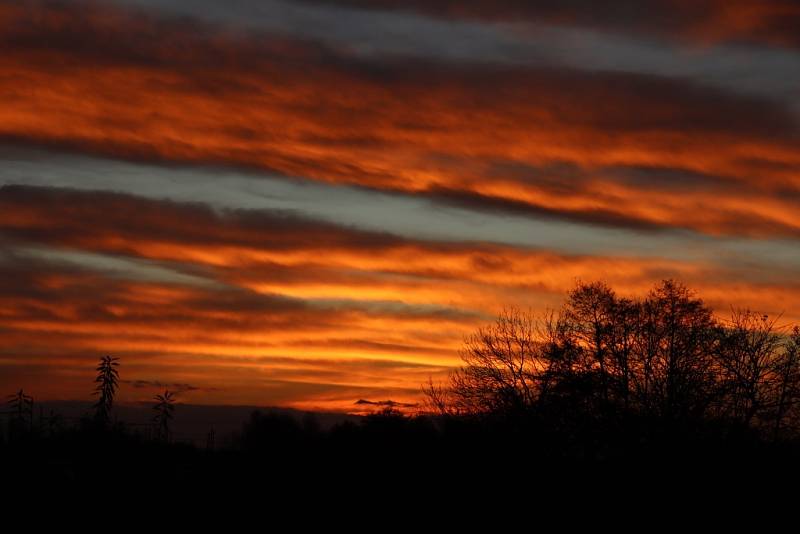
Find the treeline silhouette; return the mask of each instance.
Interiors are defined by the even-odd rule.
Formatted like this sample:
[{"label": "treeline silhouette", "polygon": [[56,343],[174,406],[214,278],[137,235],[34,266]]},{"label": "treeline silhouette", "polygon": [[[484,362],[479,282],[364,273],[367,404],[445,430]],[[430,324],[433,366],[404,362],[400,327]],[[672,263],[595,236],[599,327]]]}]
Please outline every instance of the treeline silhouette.
[{"label": "treeline silhouette", "polygon": [[537,315],[507,308],[491,326],[480,329],[466,340],[462,353],[463,366],[451,374],[449,384],[429,384],[424,387],[430,406],[442,415],[500,417],[519,422],[531,417],[544,418],[556,428],[563,428],[565,416],[598,421],[604,425],[615,425],[625,418],[674,430],[700,421],[752,433],[760,438],[773,441],[797,437],[800,426],[800,329],[779,324],[780,319],[745,309],[733,309],[729,319],[717,319],[709,307],[684,286],[668,279],[655,287],[644,299],[621,298],[604,283],[580,283],[570,292],[561,311]]},{"label": "treeline silhouette", "polygon": [[116,358],[104,357],[97,368],[95,413],[72,426],[33,424],[32,398],[21,390],[9,399],[10,417],[0,448],[5,470],[26,479],[72,484],[92,481],[98,466],[113,465],[131,484],[165,477],[191,484],[246,480],[260,475],[298,489],[312,479],[323,488],[337,480],[356,477],[379,485],[389,479],[406,479],[436,474],[443,482],[468,481],[573,472],[595,468],[666,473],[693,468],[731,470],[741,473],[785,471],[800,461],[800,331],[776,318],[748,310],[732,309],[729,319],[718,318],[700,298],[679,283],[667,279],[641,298],[622,298],[604,283],[577,283],[560,310],[541,314],[510,308],[465,340],[461,353],[463,363],[445,382],[424,384],[425,409],[411,415],[391,406],[366,416],[323,427],[312,413],[302,418],[256,410],[224,447],[215,443],[211,432],[205,447],[172,442],[170,424],[180,411],[171,392],[155,396],[153,432],[146,436],[112,420],[111,412],[119,378]]}]

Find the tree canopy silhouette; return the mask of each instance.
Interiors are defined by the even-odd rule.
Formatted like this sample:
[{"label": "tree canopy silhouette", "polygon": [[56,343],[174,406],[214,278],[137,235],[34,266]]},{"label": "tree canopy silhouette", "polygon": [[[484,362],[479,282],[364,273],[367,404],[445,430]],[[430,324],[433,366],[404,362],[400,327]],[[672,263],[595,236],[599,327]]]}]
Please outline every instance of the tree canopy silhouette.
[{"label": "tree canopy silhouette", "polygon": [[655,286],[643,299],[620,298],[606,283],[578,283],[569,294],[561,310],[540,315],[507,307],[492,324],[481,328],[466,339],[461,352],[462,366],[451,374],[446,384],[427,383],[423,388],[429,404],[442,414],[494,415],[526,414],[530,415],[578,413],[607,421],[629,415],[663,421],[719,420],[748,427],[776,438],[798,428],[800,399],[800,331],[779,325],[779,319],[749,311],[734,309],[730,320],[717,319],[710,308],[688,288],[670,279]]}]

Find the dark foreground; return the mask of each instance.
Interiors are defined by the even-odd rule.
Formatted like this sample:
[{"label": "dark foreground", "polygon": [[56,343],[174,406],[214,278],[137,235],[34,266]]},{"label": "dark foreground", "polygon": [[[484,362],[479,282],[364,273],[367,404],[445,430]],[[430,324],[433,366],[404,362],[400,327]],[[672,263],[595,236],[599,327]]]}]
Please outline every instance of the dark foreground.
[{"label": "dark foreground", "polygon": [[753,478],[794,480],[800,460],[800,444],[795,441],[774,442],[760,438],[756,431],[718,422],[673,422],[645,419],[545,421],[528,416],[521,418],[408,417],[389,411],[322,428],[312,416],[301,419],[284,414],[255,413],[226,447],[209,448],[144,437],[123,427],[101,428],[87,420],[75,427],[48,433],[17,430],[8,435],[0,446],[0,468],[7,486],[19,488],[73,489],[82,487],[141,488],[149,491],[163,483],[172,491],[226,491],[256,487],[279,488],[284,494],[333,495],[355,499],[402,494],[406,488],[431,496],[442,492],[517,491],[549,490],[552,483],[567,484],[580,479],[583,489],[624,477],[648,485],[692,480],[689,490],[699,490],[704,484],[737,483]]}]

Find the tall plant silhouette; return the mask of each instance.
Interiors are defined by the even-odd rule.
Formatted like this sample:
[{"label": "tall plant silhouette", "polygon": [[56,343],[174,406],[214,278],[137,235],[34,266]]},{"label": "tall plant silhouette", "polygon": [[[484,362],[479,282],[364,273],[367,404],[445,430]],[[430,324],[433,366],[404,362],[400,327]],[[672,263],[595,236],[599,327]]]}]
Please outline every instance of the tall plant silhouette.
[{"label": "tall plant silhouette", "polygon": [[94,404],[96,420],[102,425],[108,424],[115,394],[118,387],[119,374],[117,368],[119,365],[118,358],[113,358],[110,356],[103,356],[96,368],[97,374],[95,381],[96,385],[94,393],[99,396],[98,401]]},{"label": "tall plant silhouette", "polygon": [[170,437],[170,422],[172,419],[175,406],[175,395],[165,389],[164,395],[155,395],[156,404],[152,407],[156,412],[153,419],[156,429],[156,435],[158,439],[165,441],[169,441]]},{"label": "tall plant silhouette", "polygon": [[8,396],[8,405],[14,418],[14,425],[23,429],[27,418],[32,428],[33,422],[33,397],[24,393],[23,389],[21,389],[16,393]]}]

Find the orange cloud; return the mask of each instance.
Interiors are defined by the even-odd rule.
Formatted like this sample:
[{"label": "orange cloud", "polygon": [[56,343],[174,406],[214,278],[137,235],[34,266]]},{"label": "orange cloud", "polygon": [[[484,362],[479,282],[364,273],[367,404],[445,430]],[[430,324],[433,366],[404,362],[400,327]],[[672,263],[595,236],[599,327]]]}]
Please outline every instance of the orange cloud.
[{"label": "orange cloud", "polygon": [[[240,165],[338,184],[352,184],[468,205],[472,208],[510,210],[589,223],[645,228],[687,228],[715,235],[796,236],[800,227],[796,204],[799,193],[800,137],[792,113],[779,103],[721,92],[684,81],[632,74],[507,67],[448,65],[392,59],[372,62],[353,58],[315,44],[261,36],[250,40],[206,27],[196,27],[106,8],[78,6],[29,11],[5,6],[0,83],[0,133],[5,139],[58,146],[127,158]],[[673,179],[652,180],[653,173],[672,173]],[[569,177],[559,175],[562,167],[571,169]]]},{"label": "orange cloud", "polygon": [[[0,351],[1,387],[48,383],[48,395],[66,397],[77,395],[91,380],[92,364],[101,351],[123,356],[126,379],[195,384],[200,389],[183,391],[182,396],[197,402],[278,403],[296,406],[348,410],[357,398],[375,396],[410,402],[419,401],[419,385],[429,376],[440,377],[457,362],[462,339],[508,303],[541,311],[559,306],[564,292],[578,279],[604,279],[625,294],[642,294],[661,277],[678,277],[692,286],[724,315],[732,303],[770,312],[787,311],[785,321],[797,320],[800,286],[787,279],[768,284],[732,266],[678,262],[673,260],[559,255],[548,251],[475,243],[447,243],[412,240],[267,212],[215,211],[200,205],[151,200],[119,194],[22,187],[0,187],[0,234],[8,252],[0,258],[0,325],[5,343]],[[207,280],[201,284],[136,278],[135,268],[121,275],[106,271],[102,264],[68,262],[70,251],[148,262]],[[51,258],[29,255],[31,249],[63,252]],[[132,401],[143,392],[133,387],[124,393]]]}]

